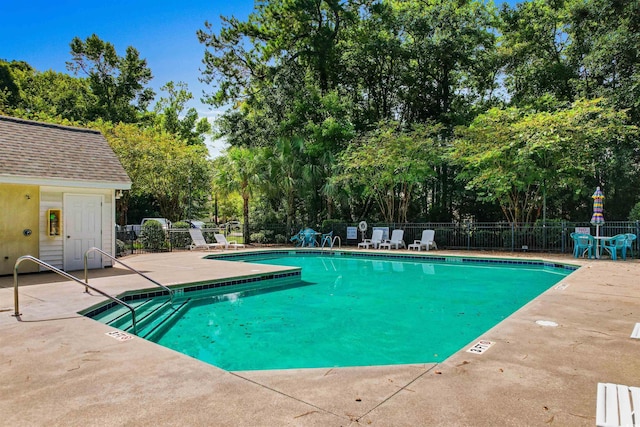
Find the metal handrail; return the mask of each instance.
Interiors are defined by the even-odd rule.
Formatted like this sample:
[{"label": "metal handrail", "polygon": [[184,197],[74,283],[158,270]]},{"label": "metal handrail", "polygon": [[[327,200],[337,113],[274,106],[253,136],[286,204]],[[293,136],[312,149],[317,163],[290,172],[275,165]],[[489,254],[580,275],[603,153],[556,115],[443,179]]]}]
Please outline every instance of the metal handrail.
[{"label": "metal handrail", "polygon": [[84,273],[85,283],[88,284],[88,254],[91,252],[96,251],[116,262],[122,265],[128,269],[141,276],[154,284],[164,289],[169,293],[171,305],[173,302],[174,293],[173,290],[162,284],[147,276],[141,272],[119,260],[114,257],[101,249],[96,247],[91,247],[85,252],[84,257]]},{"label": "metal handrail", "polygon": [[21,315],[19,311],[18,280],[18,267],[21,262],[27,260],[31,261],[44,267],[68,279],[76,282],[84,286],[90,288],[94,291],[122,305],[131,311],[133,328],[133,332],[137,335],[137,326],[134,308],[123,301],[83,282],[79,279],[45,262],[30,255],[26,255],[18,258],[14,266],[14,312],[13,316],[18,317]]},{"label": "metal handrail", "polygon": [[[340,236],[334,236],[333,239],[331,239],[328,246],[329,250],[332,250],[335,244],[336,240],[338,241],[339,248],[341,248],[341,240]],[[324,249],[325,245],[326,239],[323,239],[322,242],[321,249]]]},{"label": "metal handrail", "polygon": [[[321,249],[324,250],[325,246],[325,242],[327,241],[326,239],[322,239],[321,245]],[[333,248],[332,247],[332,242],[330,242],[328,246],[329,249]]]}]

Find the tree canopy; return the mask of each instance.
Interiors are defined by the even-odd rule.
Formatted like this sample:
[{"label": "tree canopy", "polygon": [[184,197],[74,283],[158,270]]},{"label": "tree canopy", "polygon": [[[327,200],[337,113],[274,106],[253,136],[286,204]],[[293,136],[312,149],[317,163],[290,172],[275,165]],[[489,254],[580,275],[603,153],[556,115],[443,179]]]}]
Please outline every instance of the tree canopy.
[{"label": "tree canopy", "polygon": [[214,211],[208,200],[225,207],[225,216],[242,200],[235,216],[259,223],[273,222],[293,226],[321,224],[324,220],[405,222],[470,220],[522,222],[548,218],[582,220],[590,218],[590,195],[597,185],[607,194],[606,216],[623,220],[640,200],[640,36],[640,9],[636,0],[531,0],[511,6],[476,0],[445,1],[391,0],[278,0],[259,2],[246,20],[222,16],[219,30],[206,21],[196,34],[204,49],[201,79],[211,87],[204,100],[212,106],[228,108],[215,125],[216,137],[224,138],[231,147],[215,162],[206,161],[205,138],[210,124],[185,106],[192,96],[184,83],[166,82],[163,96],[152,106],[154,95],[147,85],[153,74],[138,51],[130,46],[121,57],[112,45],[96,36],[72,39],[69,68],[76,76],[49,71],[41,72],[20,61],[0,61],[0,111],[8,115],[99,127],[111,142],[134,181],[129,203],[176,219],[187,214],[186,205],[203,216]]},{"label": "tree canopy", "polygon": [[299,141],[304,148],[297,155],[309,173],[297,174],[295,190],[281,193],[282,203],[269,202],[285,221],[316,223],[326,217],[356,220],[364,217],[391,222],[472,218],[485,220],[534,221],[542,216],[575,219],[587,216],[585,198],[598,184],[617,202],[609,208],[623,219],[640,196],[630,185],[638,185],[637,84],[638,55],[637,2],[533,0],[499,8],[481,1],[373,1],[282,0],[260,3],[246,21],[223,17],[223,28],[216,34],[209,23],[197,33],[205,48],[203,79],[212,85],[211,104],[233,106],[219,122],[219,130],[234,147],[276,147],[284,141]]}]

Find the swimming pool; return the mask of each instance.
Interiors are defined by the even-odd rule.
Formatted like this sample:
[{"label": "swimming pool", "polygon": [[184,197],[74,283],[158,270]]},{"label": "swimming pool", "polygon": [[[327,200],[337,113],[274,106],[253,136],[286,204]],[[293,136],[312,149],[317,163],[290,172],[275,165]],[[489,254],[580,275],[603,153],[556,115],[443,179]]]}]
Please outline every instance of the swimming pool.
[{"label": "swimming pool", "polygon": [[223,259],[301,267],[302,278],[279,286],[205,295],[194,296],[171,325],[153,338],[155,342],[227,370],[243,370],[359,366],[440,362],[466,345],[570,273],[573,269],[536,262],[508,262],[504,260],[481,260],[476,258],[372,257],[360,254],[285,252],[246,256],[232,255]]}]

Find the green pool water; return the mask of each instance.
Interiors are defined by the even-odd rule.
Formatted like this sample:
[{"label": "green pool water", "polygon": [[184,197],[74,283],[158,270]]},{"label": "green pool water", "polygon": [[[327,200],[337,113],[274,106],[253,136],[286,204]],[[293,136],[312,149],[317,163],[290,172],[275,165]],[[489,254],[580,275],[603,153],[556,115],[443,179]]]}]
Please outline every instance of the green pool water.
[{"label": "green pool water", "polygon": [[285,256],[279,258],[251,259],[250,262],[301,267],[303,282],[279,288],[235,293],[205,298],[194,302],[181,319],[156,341],[160,344],[227,370],[250,370],[381,365],[440,362],[475,339],[571,272],[567,270],[543,267],[470,265],[465,263],[429,263],[396,260],[390,261],[347,257]]}]

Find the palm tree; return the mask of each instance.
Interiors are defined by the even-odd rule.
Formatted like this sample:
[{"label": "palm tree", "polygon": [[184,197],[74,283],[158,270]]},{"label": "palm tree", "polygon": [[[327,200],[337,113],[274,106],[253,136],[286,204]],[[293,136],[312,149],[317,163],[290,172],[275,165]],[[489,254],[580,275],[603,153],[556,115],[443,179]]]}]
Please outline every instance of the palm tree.
[{"label": "palm tree", "polygon": [[241,196],[243,201],[243,238],[245,243],[250,243],[249,222],[249,201],[256,188],[260,183],[259,164],[260,153],[258,148],[231,147],[226,151],[226,155],[217,163],[217,168],[214,173],[215,185],[227,194],[234,192],[238,192]]},{"label": "palm tree", "polygon": [[286,218],[287,230],[291,231],[293,223],[296,218],[296,211],[301,189],[304,185],[303,172],[304,168],[303,161],[304,144],[301,138],[295,137],[293,138],[282,138],[278,139],[273,147],[267,153],[268,182],[269,192],[274,196],[283,199],[286,212]]}]

